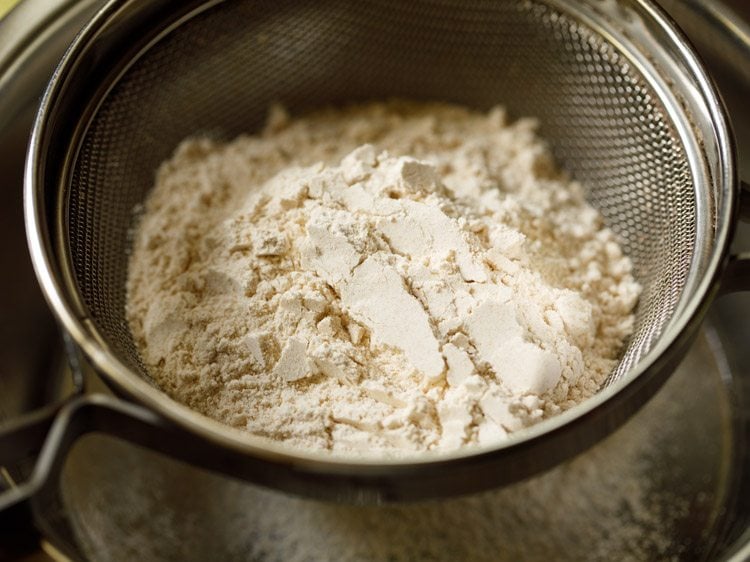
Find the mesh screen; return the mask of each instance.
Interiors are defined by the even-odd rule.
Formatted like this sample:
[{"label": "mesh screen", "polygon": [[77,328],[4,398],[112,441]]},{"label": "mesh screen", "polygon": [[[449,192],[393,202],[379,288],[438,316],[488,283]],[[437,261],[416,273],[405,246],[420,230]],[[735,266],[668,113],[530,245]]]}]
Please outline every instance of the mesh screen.
[{"label": "mesh screen", "polygon": [[74,164],[67,214],[70,252],[78,288],[100,333],[123,362],[145,375],[124,317],[127,253],[134,206],[142,201],[153,182],[155,169],[185,137],[199,133],[228,138],[260,128],[272,101],[282,101],[293,113],[327,104],[390,97],[451,101],[482,109],[502,102],[513,116],[538,116],[542,122],[541,134],[549,141],[560,164],[587,186],[590,201],[600,210],[634,262],[636,276],[645,288],[637,312],[637,329],[610,382],[621,376],[648,351],[669,321],[686,282],[695,243],[696,200],[690,171],[682,146],[657,96],[621,53],[592,30],[544,3],[446,0],[362,2],[328,0],[310,5],[289,1],[225,1],[179,26],[142,55],[111,90],[94,116]]}]

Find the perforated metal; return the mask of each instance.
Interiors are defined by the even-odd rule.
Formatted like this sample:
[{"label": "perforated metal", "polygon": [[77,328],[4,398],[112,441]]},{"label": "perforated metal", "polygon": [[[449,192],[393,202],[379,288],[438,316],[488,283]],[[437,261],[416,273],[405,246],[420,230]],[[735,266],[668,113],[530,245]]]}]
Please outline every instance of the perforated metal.
[{"label": "perforated metal", "polygon": [[346,101],[396,97],[445,100],[483,109],[501,102],[515,116],[536,116],[560,163],[587,187],[590,201],[601,211],[635,264],[635,273],[644,289],[637,311],[636,331],[609,382],[624,375],[655,343],[672,317],[685,286],[696,245],[697,198],[684,147],[658,95],[618,48],[572,16],[545,2],[430,0],[416,2],[331,0],[313,3],[227,0],[183,23],[146,51],[121,78],[95,113],[75,159],[65,220],[70,256],[80,295],[100,333],[123,362],[145,375],[124,317],[127,257],[134,207],[142,201],[152,184],[156,168],[185,137],[202,132],[225,138],[260,128],[271,102],[280,100],[294,112]]}]

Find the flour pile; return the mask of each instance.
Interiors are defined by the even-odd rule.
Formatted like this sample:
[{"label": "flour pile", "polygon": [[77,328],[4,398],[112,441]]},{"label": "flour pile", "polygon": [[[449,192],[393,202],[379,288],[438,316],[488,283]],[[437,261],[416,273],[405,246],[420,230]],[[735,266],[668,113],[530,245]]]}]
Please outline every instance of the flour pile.
[{"label": "flour pile", "polygon": [[390,454],[496,444],[510,433],[567,409],[595,393],[614,365],[633,324],[632,311],[641,290],[631,275],[631,264],[597,212],[585,202],[581,187],[555,168],[545,144],[535,136],[536,122],[525,118],[508,124],[502,107],[483,114],[450,105],[391,102],[324,111],[294,120],[275,107],[262,134],[222,144],[200,139],[186,140],[160,169],[135,236],[129,272],[127,315],[141,355],[154,380],[174,398],[219,421],[295,446],[344,453]]}]

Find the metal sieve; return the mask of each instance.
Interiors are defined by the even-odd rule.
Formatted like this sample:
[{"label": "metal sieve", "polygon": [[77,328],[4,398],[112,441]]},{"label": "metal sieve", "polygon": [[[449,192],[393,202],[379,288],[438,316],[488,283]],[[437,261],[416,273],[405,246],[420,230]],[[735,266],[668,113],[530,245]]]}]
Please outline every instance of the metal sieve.
[{"label": "metal sieve", "polygon": [[[208,468],[295,493],[345,501],[411,500],[465,493],[516,481],[569,458],[616,429],[657,390],[681,358],[717,290],[747,286],[748,262],[728,255],[739,197],[732,140],[722,105],[707,75],[683,36],[653,4],[639,0],[518,0],[322,1],[318,2],[215,0],[111,1],[80,34],[61,62],[45,94],[32,136],[26,171],[26,221],[33,262],[48,301],[74,343],[73,362],[89,362],[124,400],[98,395],[74,398],[58,412],[33,479],[11,499],[0,497],[0,508],[32,503],[54,492],[50,478],[63,460],[65,448],[82,433],[102,430]],[[537,116],[558,162],[587,187],[589,201],[599,209],[633,261],[637,278],[643,286],[634,333],[602,392],[579,406],[513,436],[496,448],[384,460],[341,458],[296,450],[234,430],[178,404],[153,385],[138,356],[124,315],[125,289],[133,211],[152,187],[155,170],[183,138],[199,133],[225,139],[261,128],[270,103],[281,100],[294,114],[325,105],[394,97],[450,101],[483,110],[502,102],[513,116]],[[0,444],[31,431],[28,424],[0,436]]]}]

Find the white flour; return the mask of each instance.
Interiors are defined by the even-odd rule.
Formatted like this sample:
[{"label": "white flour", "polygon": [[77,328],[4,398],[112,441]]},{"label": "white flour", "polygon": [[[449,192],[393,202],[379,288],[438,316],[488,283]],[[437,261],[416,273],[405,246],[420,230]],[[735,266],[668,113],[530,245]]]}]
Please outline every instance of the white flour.
[{"label": "white flour", "polygon": [[500,107],[484,115],[452,106],[390,103],[331,110],[292,121],[276,108],[262,136],[240,138],[228,145],[188,139],[160,170],[136,237],[130,265],[128,317],[144,361],[157,383],[177,399],[207,415],[248,431],[296,446],[345,453],[388,453],[492,445],[513,431],[557,413],[594,394],[609,373],[634,321],[631,312],[639,294],[629,262],[596,211],[584,202],[581,187],[557,170],[531,119],[508,124]]}]

